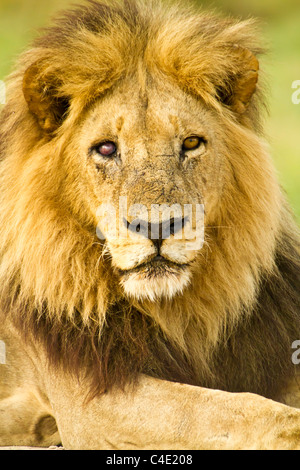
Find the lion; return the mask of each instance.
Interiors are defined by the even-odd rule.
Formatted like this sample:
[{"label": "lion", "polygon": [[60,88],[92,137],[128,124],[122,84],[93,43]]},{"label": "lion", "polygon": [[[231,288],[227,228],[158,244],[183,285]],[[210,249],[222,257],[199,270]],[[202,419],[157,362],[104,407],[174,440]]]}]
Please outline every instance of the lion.
[{"label": "lion", "polygon": [[300,449],[300,396],[297,381],[299,369],[293,355],[293,345],[300,335],[300,280],[299,231],[280,184],[263,134],[264,90],[258,63],[262,53],[256,21],[229,19],[185,5],[135,0],[103,3],[93,0],[61,14],[21,57],[7,84],[7,100],[0,117],[0,299],[1,323],[0,446],[60,446],[71,449]]}]

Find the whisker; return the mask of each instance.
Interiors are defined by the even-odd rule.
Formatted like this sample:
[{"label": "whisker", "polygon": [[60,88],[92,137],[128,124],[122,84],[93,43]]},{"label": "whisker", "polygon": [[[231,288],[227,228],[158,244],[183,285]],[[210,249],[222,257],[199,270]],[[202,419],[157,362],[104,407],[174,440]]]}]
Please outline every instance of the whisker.
[{"label": "whisker", "polygon": [[204,227],[207,229],[214,228],[228,228],[232,229],[234,227],[230,226],[223,226],[219,225],[217,226],[212,226],[208,225]]},{"label": "whisker", "polygon": [[[100,244],[102,247],[103,248],[102,251],[99,256],[96,264],[96,268],[100,267],[99,266],[99,264],[106,256],[110,261],[112,258],[112,256],[108,248],[106,243],[103,244],[105,245]],[[97,244],[96,242],[95,244]]]}]

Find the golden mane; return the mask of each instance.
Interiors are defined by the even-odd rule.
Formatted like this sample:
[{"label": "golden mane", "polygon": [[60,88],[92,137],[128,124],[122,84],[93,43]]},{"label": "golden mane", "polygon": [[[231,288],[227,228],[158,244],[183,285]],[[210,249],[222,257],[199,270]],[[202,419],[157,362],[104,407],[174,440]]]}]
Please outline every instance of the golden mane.
[{"label": "golden mane", "polygon": [[[0,187],[0,294],[3,312],[12,317],[19,329],[40,339],[48,351],[49,359],[75,372],[83,366],[90,371],[95,389],[103,391],[116,384],[123,385],[141,372],[168,379],[238,391],[246,390],[274,397],[283,381],[294,372],[289,358],[291,343],[300,326],[299,263],[299,236],[281,191],[267,150],[260,137],[261,83],[246,111],[239,115],[232,110],[244,104],[232,102],[231,90],[242,73],[247,50],[256,57],[263,51],[258,44],[255,22],[226,19],[174,5],[166,7],[156,2],[132,2],[105,4],[90,0],[87,5],[65,13],[35,41],[32,48],[21,57],[19,65],[8,81],[7,102],[0,118]],[[235,183],[223,196],[222,210],[215,218],[215,226],[207,227],[201,269],[195,271],[193,283],[186,292],[170,301],[136,303],[124,297],[109,261],[103,254],[94,222],[79,196],[84,187],[75,188],[76,172],[67,146],[88,107],[120,81],[130,76],[140,63],[156,74],[174,81],[185,91],[198,97],[217,113],[224,133]],[[39,123],[29,108],[23,93],[25,73],[36,63],[37,80],[45,97],[50,96],[57,112],[52,121]],[[246,155],[247,164],[239,158],[241,154]],[[240,365],[233,368],[233,359]]]}]

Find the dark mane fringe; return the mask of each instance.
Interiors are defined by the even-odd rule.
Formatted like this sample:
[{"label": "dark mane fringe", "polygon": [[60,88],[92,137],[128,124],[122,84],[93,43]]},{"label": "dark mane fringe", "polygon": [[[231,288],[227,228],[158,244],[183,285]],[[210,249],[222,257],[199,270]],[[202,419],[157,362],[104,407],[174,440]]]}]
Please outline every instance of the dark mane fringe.
[{"label": "dark mane fringe", "polygon": [[223,344],[215,351],[214,364],[215,381],[206,385],[234,392],[253,392],[269,398],[278,399],[283,388],[294,375],[299,366],[295,366],[292,361],[292,342],[300,338],[300,266],[299,243],[288,235],[284,235],[275,257],[277,270],[273,275],[262,278],[259,296],[251,316],[242,321],[227,342]]},{"label": "dark mane fringe", "polygon": [[72,373],[77,375],[83,371],[90,384],[89,398],[108,391],[114,387],[124,388],[128,384],[135,384],[140,374],[144,373],[154,377],[192,384],[197,384],[196,377],[188,360],[182,352],[177,350],[163,335],[159,328],[150,317],[143,315],[124,301],[111,307],[106,316],[105,325],[101,329],[97,321],[91,321],[88,326],[83,323],[80,314],[75,315],[72,321],[66,316],[62,316],[61,320],[50,319],[45,305],[43,312],[34,311],[28,315],[25,308],[15,311],[14,323],[27,341],[38,340],[45,348],[46,354],[50,365],[62,367],[66,373]]},{"label": "dark mane fringe", "polygon": [[59,321],[50,319],[45,308],[43,312],[29,312],[24,308],[22,314],[15,315],[15,323],[28,339],[32,335],[44,344],[50,364],[63,367],[66,373],[78,374],[84,371],[90,383],[90,398],[116,387],[124,388],[128,384],[135,384],[141,373],[167,380],[237,392],[251,392],[275,399],[279,397],[282,389],[295,374],[297,368],[292,362],[292,342],[300,337],[300,256],[294,240],[286,236],[276,256],[277,273],[262,279],[259,297],[251,315],[241,315],[241,321],[233,333],[228,335],[215,351],[209,365],[209,374],[205,369],[196,370],[183,352],[179,350],[164,335],[153,319],[139,312],[124,301],[111,307],[107,315],[105,325],[101,331],[96,321],[89,326],[83,324],[80,314],[74,317],[73,321],[66,317]]}]

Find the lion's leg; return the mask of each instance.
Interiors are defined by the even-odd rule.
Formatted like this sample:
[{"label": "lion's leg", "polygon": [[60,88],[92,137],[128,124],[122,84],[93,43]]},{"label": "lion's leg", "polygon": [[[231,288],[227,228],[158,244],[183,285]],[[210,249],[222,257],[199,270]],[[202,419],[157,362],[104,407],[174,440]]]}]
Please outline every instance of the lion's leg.
[{"label": "lion's leg", "polygon": [[235,394],[174,383],[143,377],[135,389],[125,393],[120,391],[111,392],[84,404],[84,399],[88,390],[76,381],[66,381],[65,377],[54,374],[47,383],[48,393],[54,409],[58,426],[64,447],[70,449],[226,449],[293,449],[300,448],[300,411],[252,394]]},{"label": "lion's leg", "polygon": [[53,416],[55,417],[63,445],[70,449],[289,449],[300,448],[300,411],[252,394],[235,394],[174,383],[143,377],[133,390],[111,392],[85,402],[89,390],[85,381],[74,379],[57,369],[53,370],[47,366],[47,361],[42,357],[41,350],[36,353],[34,346],[29,352],[16,335],[0,328],[0,336],[7,346],[4,364],[0,364],[0,445],[19,445],[42,446],[54,445],[60,442]]},{"label": "lion's leg", "polygon": [[51,445],[55,445],[60,443],[60,438],[58,434],[57,427],[46,399],[43,395],[38,379],[38,375],[30,357],[24,347],[22,342],[8,324],[4,325],[2,324],[0,328],[0,446],[30,446],[45,447]]},{"label": "lion's leg", "polygon": [[0,446],[30,446],[45,447],[58,444],[60,440],[57,429],[55,419],[44,410],[43,410],[39,401],[35,395],[30,390],[20,389],[14,395],[0,401]]}]

